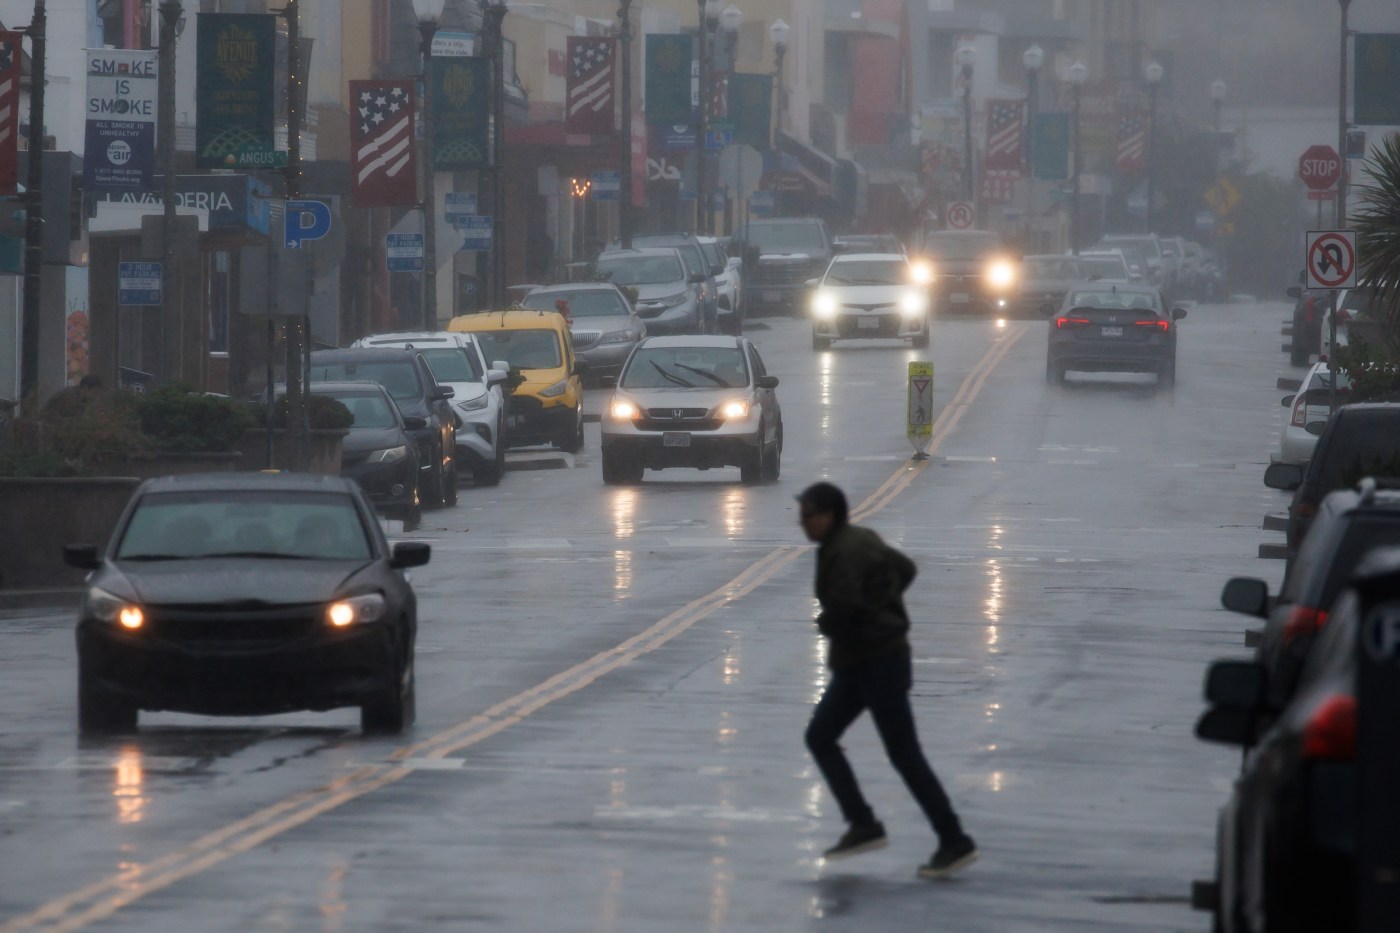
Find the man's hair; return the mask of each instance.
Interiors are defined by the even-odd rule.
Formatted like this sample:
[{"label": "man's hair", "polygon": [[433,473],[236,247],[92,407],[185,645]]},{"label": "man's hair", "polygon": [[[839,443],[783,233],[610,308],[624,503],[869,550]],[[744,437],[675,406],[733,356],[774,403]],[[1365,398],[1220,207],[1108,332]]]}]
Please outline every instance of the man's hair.
[{"label": "man's hair", "polygon": [[819,482],[808,487],[797,497],[799,503],[813,513],[824,514],[832,514],[838,524],[846,524],[850,516],[846,496],[840,488],[828,482]]}]

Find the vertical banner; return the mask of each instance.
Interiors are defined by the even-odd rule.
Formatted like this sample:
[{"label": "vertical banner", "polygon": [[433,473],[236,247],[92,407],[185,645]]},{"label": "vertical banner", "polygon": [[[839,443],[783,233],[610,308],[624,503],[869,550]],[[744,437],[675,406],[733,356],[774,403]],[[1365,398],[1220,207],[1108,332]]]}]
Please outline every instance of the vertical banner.
[{"label": "vertical banner", "polygon": [[1041,113],[1036,116],[1033,152],[1034,158],[1034,178],[1047,180],[1062,180],[1069,177],[1070,119],[1068,113]]},{"label": "vertical banner", "polygon": [[1356,34],[1354,42],[1354,122],[1359,125],[1382,125],[1389,126],[1400,124],[1400,34]]},{"label": "vertical banner", "polygon": [[150,190],[154,166],[157,111],[157,51],[94,49],[87,51],[87,107],[84,168],[84,188],[90,191],[143,191]]},{"label": "vertical banner", "polygon": [[567,54],[569,62],[565,108],[565,131],[569,133],[606,135],[614,131],[615,92],[617,39],[570,36],[567,40]]},{"label": "vertical banner", "polygon": [[729,116],[734,125],[733,142],[740,145],[746,144],[762,151],[770,150],[773,79],[771,75],[761,74],[735,74],[730,82]]},{"label": "vertical banner", "polygon": [[658,126],[689,125],[692,121],[691,77],[693,54],[693,41],[691,36],[682,34],[648,34],[646,38],[646,66],[645,85],[646,117],[649,125]]},{"label": "vertical banner", "polygon": [[352,166],[352,204],[357,207],[410,206],[418,203],[415,145],[415,116],[416,104],[413,79],[359,80],[349,82],[352,117],[350,129]]},{"label": "vertical banner", "polygon": [[484,57],[433,57],[431,61],[430,113],[428,131],[432,133],[433,169],[442,171],[469,170],[489,166],[490,60]]},{"label": "vertical banner", "polygon": [[989,114],[987,125],[985,166],[987,170],[1013,172],[1019,177],[1023,161],[1022,142],[1023,101],[1019,100],[989,100],[988,104]]},{"label": "vertical banner", "polygon": [[1146,117],[1140,109],[1134,108],[1120,111],[1115,162],[1116,170],[1120,175],[1131,176],[1139,174],[1146,168],[1147,158]]},{"label": "vertical banner", "polygon": [[17,193],[17,166],[21,49],[22,33],[5,31],[0,33],[0,195],[12,196]]},{"label": "vertical banner", "polygon": [[275,19],[273,15],[200,13],[197,20],[196,135],[196,165],[200,168],[271,168],[286,165],[286,153],[275,150],[274,117],[276,110]]}]

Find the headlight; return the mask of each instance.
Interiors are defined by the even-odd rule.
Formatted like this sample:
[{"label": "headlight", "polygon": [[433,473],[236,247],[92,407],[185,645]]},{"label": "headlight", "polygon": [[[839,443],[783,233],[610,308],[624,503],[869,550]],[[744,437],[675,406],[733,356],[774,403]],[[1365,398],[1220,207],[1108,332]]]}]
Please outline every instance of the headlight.
[{"label": "headlight", "polygon": [[550,386],[539,393],[542,397],[548,397],[552,398],[563,394],[568,387],[569,379],[564,379]]},{"label": "headlight", "polygon": [[367,462],[374,463],[396,463],[406,458],[408,454],[408,448],[405,446],[391,448],[378,450],[371,453],[367,458]]},{"label": "headlight", "polygon": [[658,304],[666,308],[675,307],[687,301],[690,296],[689,292],[680,293],[651,300],[653,304]]},{"label": "headlight", "polygon": [[334,627],[342,628],[356,624],[373,623],[383,618],[386,606],[383,596],[376,593],[335,601],[326,606],[325,616],[327,623]]},{"label": "headlight", "polygon": [[488,406],[489,400],[489,393],[485,393],[475,399],[465,400],[457,403],[458,410],[467,411],[476,411],[484,409]]},{"label": "headlight", "polygon": [[829,319],[835,317],[839,309],[839,301],[834,293],[823,290],[816,293],[811,302],[812,313],[818,318]]},{"label": "headlight", "polygon": [[917,291],[909,291],[902,294],[898,302],[899,311],[904,316],[910,318],[918,317],[926,312],[928,305],[926,294]]},{"label": "headlight", "polygon": [[726,419],[742,419],[748,416],[750,409],[749,402],[741,400],[734,400],[724,403],[720,408],[720,416]]},{"label": "headlight", "polygon": [[1016,270],[1011,263],[1004,261],[995,261],[987,267],[986,276],[988,283],[995,288],[1007,288],[1015,282]]},{"label": "headlight", "polygon": [[599,344],[618,344],[630,342],[635,339],[633,334],[628,331],[616,331],[602,334],[599,339]]},{"label": "headlight", "polygon": [[931,264],[924,262],[914,262],[911,266],[910,278],[912,282],[922,285],[926,285],[931,284],[934,280],[934,272]]},{"label": "headlight", "polygon": [[144,613],[140,606],[129,600],[123,599],[97,587],[93,587],[88,590],[87,599],[88,610],[98,621],[109,624],[116,623],[129,630],[141,629],[145,622]]},{"label": "headlight", "polygon": [[612,403],[610,410],[610,415],[614,420],[623,421],[628,421],[636,419],[640,413],[638,407],[632,402],[625,400],[617,400]]}]

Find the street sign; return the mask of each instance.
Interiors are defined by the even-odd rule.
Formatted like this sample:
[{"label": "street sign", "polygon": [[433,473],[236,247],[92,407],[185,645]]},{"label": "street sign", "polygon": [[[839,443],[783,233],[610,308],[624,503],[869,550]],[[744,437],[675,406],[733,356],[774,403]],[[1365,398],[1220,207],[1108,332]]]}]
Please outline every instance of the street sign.
[{"label": "street sign", "polygon": [[389,272],[420,272],[424,270],[424,235],[420,233],[391,233],[386,236],[386,249],[387,267]]},{"label": "street sign", "polygon": [[1346,158],[1351,159],[1364,159],[1366,154],[1366,133],[1363,129],[1352,127],[1346,131]]},{"label": "street sign", "polygon": [[1331,201],[1335,200],[1337,195],[1336,191],[1332,189],[1326,190],[1310,190],[1306,193],[1309,201]]},{"label": "street sign", "polygon": [[974,226],[976,215],[975,205],[971,202],[961,201],[948,202],[945,214],[948,227],[954,229],[968,229]]},{"label": "street sign", "polygon": [[591,174],[591,193],[594,201],[620,201],[621,183],[621,173],[617,171],[598,171]]},{"label": "street sign", "polygon": [[933,386],[934,371],[932,362],[915,361],[908,363],[907,429],[907,435],[916,452],[914,459],[921,460],[928,458],[926,452],[932,437],[934,395]]},{"label": "street sign", "polygon": [[489,252],[492,246],[493,236],[493,219],[491,215],[474,215],[463,218],[457,225],[457,229],[463,234],[464,238],[460,250],[470,252]]},{"label": "street sign", "polygon": [[776,208],[776,199],[773,191],[755,191],[749,197],[749,210],[752,215],[759,217],[765,217],[772,216]]},{"label": "street sign", "polygon": [[1309,147],[1301,156],[1299,162],[1298,177],[1309,189],[1318,190],[1333,188],[1341,177],[1342,167],[1341,159],[1332,145],[1316,144]]},{"label": "street sign", "polygon": [[712,151],[722,150],[733,143],[733,129],[728,129],[709,127],[706,131],[706,138],[705,149]]},{"label": "street sign", "polygon": [[299,247],[305,242],[325,238],[331,227],[331,208],[326,202],[308,199],[288,199],[285,208],[285,246],[290,249]]},{"label": "street sign", "polygon": [[433,36],[431,47],[431,57],[438,58],[469,57],[475,55],[476,34],[472,33],[438,31]]},{"label": "street sign", "polygon": [[1208,232],[1214,229],[1216,225],[1216,216],[1214,212],[1209,210],[1204,210],[1196,212],[1195,219],[1195,228],[1199,231],[1204,232]]},{"label": "street sign", "polygon": [[746,197],[755,191],[763,174],[763,156],[757,149],[745,144],[728,146],[720,153],[718,163],[719,178],[730,191],[734,192],[740,197]]},{"label": "street sign", "polygon": [[[1238,189],[1228,177],[1220,177],[1215,184],[1205,192],[1204,199],[1219,218],[1227,217],[1241,201],[1242,196]],[[1154,199],[1154,209],[1163,203]]]},{"label": "street sign", "polygon": [[1353,288],[1356,284],[1356,234],[1354,230],[1307,231],[1306,238],[1305,265],[1307,272],[1306,288],[1311,289],[1330,289]]},{"label": "street sign", "polygon": [[473,192],[447,192],[444,196],[444,206],[443,217],[445,222],[455,226],[463,217],[476,214],[478,207],[478,195]]},{"label": "street sign", "polygon": [[118,297],[119,305],[128,306],[160,306],[162,302],[162,265],[158,262],[118,262]]}]

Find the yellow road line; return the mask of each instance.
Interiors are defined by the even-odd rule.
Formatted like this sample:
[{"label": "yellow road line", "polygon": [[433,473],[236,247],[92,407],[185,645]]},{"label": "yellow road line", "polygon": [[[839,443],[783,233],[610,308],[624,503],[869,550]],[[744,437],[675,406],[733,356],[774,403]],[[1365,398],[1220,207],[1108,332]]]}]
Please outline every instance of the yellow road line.
[{"label": "yellow road line", "polygon": [[[367,766],[322,786],[298,793],[205,835],[153,861],[103,878],[0,925],[0,933],[17,933],[28,930],[73,931],[109,917],[127,905],[183,879],[202,872],[308,822],[325,813],[409,776],[415,769],[396,763],[412,758],[442,758],[478,744],[676,638],[724,606],[741,599],[776,576],[810,548],[805,546],[785,546],[775,549],[716,590],[689,603],[630,638],[426,740],[396,750],[389,763]],[[936,451],[952,432],[995,368],[1026,329],[1022,324],[999,339],[973,369],[935,421],[929,452]],[[852,511],[852,519],[862,520],[883,510],[921,474],[929,460],[902,467]]]}]

